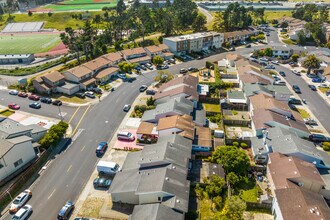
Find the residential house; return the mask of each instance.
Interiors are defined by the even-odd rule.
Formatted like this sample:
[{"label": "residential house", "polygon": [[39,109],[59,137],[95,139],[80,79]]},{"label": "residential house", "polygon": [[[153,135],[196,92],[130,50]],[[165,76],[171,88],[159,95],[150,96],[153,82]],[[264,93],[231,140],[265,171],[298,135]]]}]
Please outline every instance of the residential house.
[{"label": "residential house", "polygon": [[174,134],[178,134],[191,140],[195,139],[194,138],[194,125],[192,116],[186,115],[181,116],[177,115],[173,116],[159,119],[157,127],[157,130],[160,137],[169,135]]},{"label": "residential house", "polygon": [[165,59],[165,60],[173,58],[174,54],[170,52],[169,47],[165,44],[159,44],[161,45],[156,45],[148,46],[144,48],[147,53],[147,55],[151,57],[152,58],[157,55]]},{"label": "residential house", "polygon": [[244,84],[256,84],[256,83],[264,85],[268,85],[273,83],[274,82],[274,78],[272,76],[268,71],[262,70],[259,68],[255,66],[249,65],[244,65],[243,63],[237,62],[237,68],[238,76],[240,83],[240,88],[244,88]]},{"label": "residential house", "polygon": [[246,96],[248,97],[259,94],[263,94],[270,97],[274,97],[276,100],[283,101],[288,101],[290,97],[292,94],[290,90],[285,86],[277,85],[265,85],[248,83],[243,85],[243,92],[244,90]]},{"label": "residential house", "polygon": [[258,30],[252,27],[247,28],[249,29],[239,31],[229,32],[225,32],[224,35],[224,41],[222,42],[227,43],[227,41],[230,45],[239,43],[246,40],[251,36],[257,35],[259,32]]},{"label": "residential house", "polygon": [[134,63],[141,64],[150,63],[151,61],[151,57],[147,55],[147,52],[141,47],[137,47],[139,48],[126,49],[119,52],[122,54],[126,61],[131,62],[129,63]]},{"label": "residential house", "polygon": [[53,92],[57,92],[57,87],[65,84],[65,78],[60,72],[56,71],[52,71],[42,76],[38,77],[35,78],[32,82],[35,89],[40,93],[45,93],[49,94]]},{"label": "residential house", "polygon": [[203,109],[194,109],[193,118],[193,120],[196,126],[204,127],[207,126],[208,120],[206,116],[206,111]]},{"label": "residential house", "polygon": [[158,203],[153,204],[139,205],[134,206],[133,213],[129,216],[128,220],[140,220],[144,219],[153,220],[163,220],[167,219],[176,220],[184,220],[184,216],[183,213],[181,213],[177,212],[169,207],[159,203]]},{"label": "residential house", "polygon": [[86,63],[82,64],[82,65],[86,67],[92,71],[92,75],[95,75],[97,72],[106,68],[109,67],[110,63],[109,60],[103,57],[98,57],[100,58],[97,58]]},{"label": "residential house", "polygon": [[191,76],[189,75],[184,75],[186,76],[179,77],[172,80],[166,83],[159,87],[158,91],[154,97],[156,100],[155,104],[160,104],[166,102],[170,99],[176,98],[179,97],[184,97],[190,100],[194,103],[194,107],[196,107],[198,102],[199,96],[197,89],[198,81],[198,77]]},{"label": "residential house", "polygon": [[306,138],[310,135],[309,129],[306,126],[303,120],[299,120],[299,118],[288,118],[290,117],[274,112],[276,111],[269,110],[262,108],[253,111],[252,118],[252,125],[251,123],[252,128],[257,136],[262,134],[262,131],[270,127],[280,127],[292,132],[296,133],[299,137]]},{"label": "residential house", "polygon": [[118,52],[112,52],[114,53],[109,53],[102,56],[104,58],[108,60],[109,64],[109,66],[115,66],[121,62],[125,60],[124,59],[120,53]]},{"label": "residential house", "polygon": [[170,51],[176,54],[183,54],[187,53],[196,52],[206,51],[213,48],[216,49],[220,48],[222,45],[224,37],[223,33],[211,32],[204,32],[200,33],[197,33],[179,36],[170,37],[166,38],[163,39],[163,43],[167,45],[169,47]]},{"label": "residential house", "polygon": [[230,107],[231,109],[243,111],[247,111],[248,109],[248,100],[243,91],[232,90],[228,90],[230,91],[227,91],[227,97],[226,102]]},{"label": "residential house", "polygon": [[273,56],[278,57],[280,57],[286,59],[290,58],[293,53],[293,49],[289,48],[290,47],[278,46],[273,46],[272,48],[273,52]]},{"label": "residential house", "polygon": [[139,142],[146,143],[153,143],[157,142],[158,137],[158,133],[154,124],[152,123],[145,122],[141,122],[138,128],[136,133],[137,135],[137,139]]},{"label": "residential house", "polygon": [[8,118],[0,117],[0,139],[9,139],[21,136],[26,136],[31,137],[31,132],[33,129],[33,128],[20,124],[20,123]]},{"label": "residential house", "polygon": [[188,114],[186,115],[191,115],[194,109],[194,104],[189,100],[183,97],[179,97],[177,98],[169,99],[167,102],[160,104],[157,105],[155,109],[145,111],[142,117],[141,121],[153,123],[157,123],[160,118],[162,118],[177,115],[183,115]]},{"label": "residential house", "polygon": [[12,178],[20,172],[30,164],[37,156],[32,144],[32,138],[24,135],[22,136],[17,136],[12,138],[6,139],[0,139],[0,147],[1,145],[0,152],[0,185],[3,185],[7,181]]},{"label": "residential house", "polygon": [[277,100],[272,97],[267,96],[261,93],[260,94],[252,96],[249,97],[250,103],[250,114],[253,115],[253,111],[256,110],[260,109],[264,109],[283,115],[288,117],[292,117],[294,115],[293,114],[290,108],[286,102],[280,101]]},{"label": "residential house", "polygon": [[193,152],[198,153],[206,153],[210,154],[212,150],[213,144],[212,146],[212,141],[211,132],[210,128],[206,127],[202,127],[196,126],[195,129],[195,139],[194,137],[192,148]]},{"label": "residential house", "polygon": [[115,67],[110,67],[105,69],[104,69],[98,72],[95,77],[97,83],[99,84],[104,83],[110,80],[111,79],[113,79],[119,72],[119,68]]},{"label": "residential house", "polygon": [[298,158],[307,162],[312,163],[318,168],[330,169],[330,159],[327,153],[323,151],[318,150],[312,142],[306,140],[301,138],[295,133],[289,130],[276,126],[278,127],[268,128],[267,130],[263,131],[261,135],[251,138],[251,147],[254,158],[257,163],[266,163],[268,159],[268,154],[274,152],[278,152],[282,154],[290,156],[294,156]]},{"label": "residential house", "polygon": [[86,90],[87,88],[87,87],[95,85],[96,81],[93,77],[93,71],[85,66],[84,65],[80,65],[80,66],[75,67],[64,72],[63,71],[63,76],[64,74],[66,80],[70,82],[79,83],[80,89]]},{"label": "residential house", "polygon": [[329,66],[325,68],[324,67],[322,74],[322,78],[329,82],[330,84],[330,66]]},{"label": "residential house", "polygon": [[[209,178],[212,175],[216,175],[220,177],[225,179],[226,175],[223,167],[221,164],[212,163],[206,162],[205,165],[206,169],[207,173],[206,171],[207,176],[205,177]],[[204,164],[203,165],[204,167]]]}]

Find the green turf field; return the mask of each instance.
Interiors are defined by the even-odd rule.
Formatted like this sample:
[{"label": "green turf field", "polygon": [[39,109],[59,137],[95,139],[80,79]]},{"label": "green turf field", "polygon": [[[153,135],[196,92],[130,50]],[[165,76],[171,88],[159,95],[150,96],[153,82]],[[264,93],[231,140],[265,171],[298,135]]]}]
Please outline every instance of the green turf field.
[{"label": "green turf field", "polygon": [[1,54],[15,54],[32,53],[36,53],[47,52],[48,51],[54,47],[61,41],[59,35],[57,34],[39,34],[19,35],[15,35],[14,33],[14,36],[6,35],[0,35],[0,48]]},{"label": "green turf field", "polygon": [[82,4],[87,4],[102,3],[110,3],[114,1],[112,0],[65,0],[59,3],[62,4],[79,4],[77,5]]},{"label": "green turf field", "polygon": [[62,11],[75,11],[80,10],[84,11],[89,10],[100,10],[104,7],[115,7],[118,1],[114,0],[66,0],[68,1],[64,1],[57,4],[52,4],[41,7],[36,10],[43,10]]}]

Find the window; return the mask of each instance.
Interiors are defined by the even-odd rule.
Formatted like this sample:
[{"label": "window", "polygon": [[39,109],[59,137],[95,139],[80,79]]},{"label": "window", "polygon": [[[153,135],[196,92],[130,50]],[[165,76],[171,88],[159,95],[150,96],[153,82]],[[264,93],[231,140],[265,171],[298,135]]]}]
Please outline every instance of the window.
[{"label": "window", "polygon": [[24,160],[20,159],[14,163],[14,166],[17,167],[23,163],[23,161]]}]

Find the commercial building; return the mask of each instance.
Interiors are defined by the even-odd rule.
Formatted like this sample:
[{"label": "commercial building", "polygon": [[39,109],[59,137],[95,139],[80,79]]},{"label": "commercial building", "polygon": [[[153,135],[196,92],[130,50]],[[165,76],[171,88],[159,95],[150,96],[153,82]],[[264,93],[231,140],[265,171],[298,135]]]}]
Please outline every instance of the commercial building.
[{"label": "commercial building", "polygon": [[35,60],[34,55],[35,54],[15,54],[1,55],[0,53],[0,65],[15,64],[27,64],[33,62]]}]

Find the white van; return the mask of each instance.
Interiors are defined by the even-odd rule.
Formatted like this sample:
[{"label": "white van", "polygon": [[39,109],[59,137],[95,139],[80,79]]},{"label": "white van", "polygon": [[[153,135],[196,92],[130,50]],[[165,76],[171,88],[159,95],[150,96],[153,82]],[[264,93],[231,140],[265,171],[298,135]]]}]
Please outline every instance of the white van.
[{"label": "white van", "polygon": [[99,173],[100,174],[116,174],[119,170],[120,172],[120,168],[118,164],[114,162],[100,161],[99,161],[97,165],[97,170]]},{"label": "white van", "polygon": [[129,132],[118,132],[117,134],[117,138],[121,140],[126,140],[133,141],[135,138],[133,134]]}]

